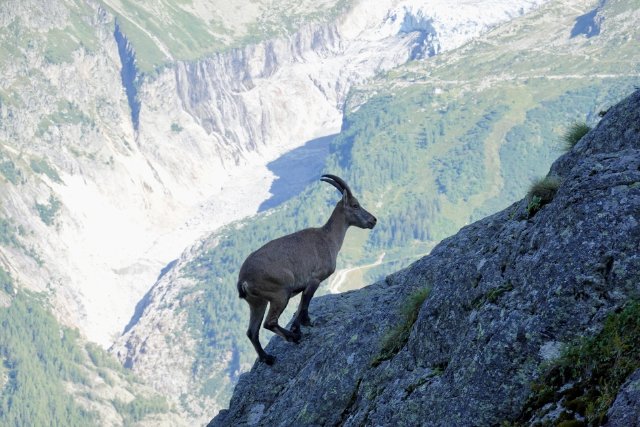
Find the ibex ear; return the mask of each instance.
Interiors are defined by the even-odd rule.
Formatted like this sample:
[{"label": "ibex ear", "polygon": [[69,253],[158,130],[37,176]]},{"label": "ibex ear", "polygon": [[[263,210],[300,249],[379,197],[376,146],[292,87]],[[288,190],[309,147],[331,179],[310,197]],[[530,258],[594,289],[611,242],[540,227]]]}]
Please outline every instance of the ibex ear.
[{"label": "ibex ear", "polygon": [[348,205],[348,192],[345,190],[343,190],[343,196],[342,200],[343,202],[343,206],[346,208]]}]

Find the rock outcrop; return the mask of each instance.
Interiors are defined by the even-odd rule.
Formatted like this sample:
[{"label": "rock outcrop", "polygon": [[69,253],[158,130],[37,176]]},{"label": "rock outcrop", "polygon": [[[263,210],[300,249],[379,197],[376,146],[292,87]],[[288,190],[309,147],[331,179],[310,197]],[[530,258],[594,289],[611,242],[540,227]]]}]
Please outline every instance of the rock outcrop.
[{"label": "rock outcrop", "polygon": [[[530,197],[462,229],[459,233],[441,242],[430,254],[405,269],[363,289],[314,299],[310,311],[314,326],[303,330],[303,339],[298,346],[273,337],[266,350],[278,359],[273,367],[258,363],[239,379],[229,406],[210,422],[210,426],[269,425],[493,425],[522,419],[534,382],[540,380],[543,365],[560,358],[563,348],[581,338],[597,335],[606,319],[640,296],[640,90],[607,111],[601,122],[553,165],[549,174],[561,182],[552,200],[536,210],[531,208]],[[618,425],[615,419],[637,421],[637,372],[623,386],[609,414],[611,425]],[[412,296],[422,289],[430,289],[413,322],[402,313]],[[401,323],[409,321],[409,335],[389,351],[389,335]]]}]

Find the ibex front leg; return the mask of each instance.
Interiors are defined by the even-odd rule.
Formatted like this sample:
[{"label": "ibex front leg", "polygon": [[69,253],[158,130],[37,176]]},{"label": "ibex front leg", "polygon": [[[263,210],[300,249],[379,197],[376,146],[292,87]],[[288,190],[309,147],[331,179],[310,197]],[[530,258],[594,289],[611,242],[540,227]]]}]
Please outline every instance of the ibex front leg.
[{"label": "ibex front leg", "polygon": [[315,281],[310,283],[304,291],[302,295],[298,309],[293,323],[291,328],[293,332],[300,332],[300,325],[311,326],[311,321],[308,312],[308,308],[311,300],[321,281]]}]

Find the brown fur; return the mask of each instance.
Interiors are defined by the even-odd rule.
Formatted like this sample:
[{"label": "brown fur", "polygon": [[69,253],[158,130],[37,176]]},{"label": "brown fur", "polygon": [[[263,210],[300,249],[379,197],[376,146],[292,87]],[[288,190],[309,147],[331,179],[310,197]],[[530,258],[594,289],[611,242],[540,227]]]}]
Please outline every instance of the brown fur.
[{"label": "brown fur", "polygon": [[[269,309],[264,324],[265,328],[272,331],[288,341],[298,343],[301,338],[300,325],[310,326],[311,322],[308,313],[309,303],[320,283],[335,271],[337,255],[341,247],[348,227],[352,225],[362,228],[373,228],[376,223],[376,218],[360,206],[344,181],[332,175],[324,175],[322,180],[336,186],[343,194],[342,200],[338,202],[326,224],[322,227],[305,229],[269,242],[248,256],[241,267],[237,284],[239,296],[247,301],[250,307],[250,321],[247,333],[261,361],[270,365],[276,359],[265,352],[259,341],[259,329],[268,303]],[[301,292],[302,297],[290,331],[278,325],[278,321],[290,298]]]}]

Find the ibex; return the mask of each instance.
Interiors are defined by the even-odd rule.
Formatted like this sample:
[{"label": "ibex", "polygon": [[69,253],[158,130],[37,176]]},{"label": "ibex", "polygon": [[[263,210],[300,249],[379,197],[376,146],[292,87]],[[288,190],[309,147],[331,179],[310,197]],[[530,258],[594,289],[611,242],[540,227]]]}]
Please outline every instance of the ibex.
[{"label": "ibex", "polygon": [[[342,199],[336,205],[328,221],[321,228],[307,228],[269,242],[248,256],[241,267],[237,284],[239,296],[247,301],[250,307],[250,320],[247,335],[251,341],[261,361],[269,365],[274,364],[275,358],[264,351],[259,340],[259,330],[268,302],[269,310],[263,326],[290,342],[298,343],[301,337],[300,325],[311,326],[308,310],[309,304],[320,283],[335,271],[337,255],[342,245],[348,227],[353,225],[362,228],[372,229],[377,222],[376,218],[361,206],[344,180],[334,175],[322,175],[321,180],[335,186],[342,194]],[[290,331],[278,325],[278,321],[290,298],[302,292],[301,300]]]}]

